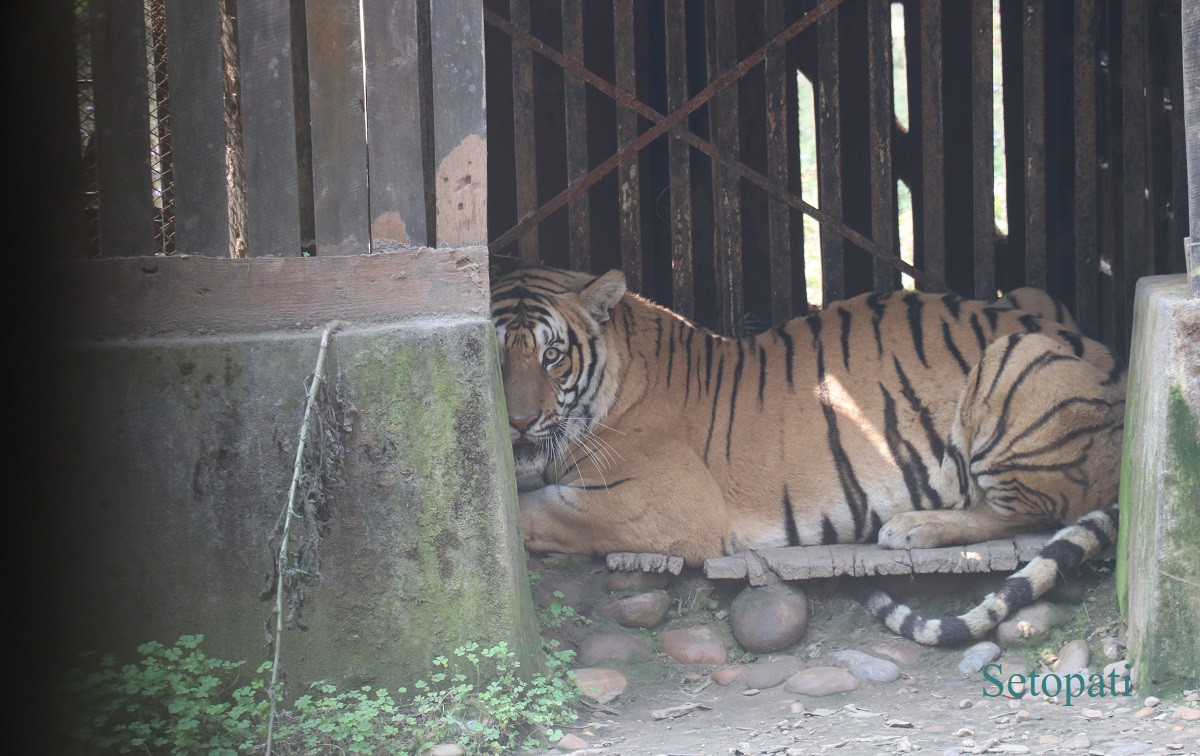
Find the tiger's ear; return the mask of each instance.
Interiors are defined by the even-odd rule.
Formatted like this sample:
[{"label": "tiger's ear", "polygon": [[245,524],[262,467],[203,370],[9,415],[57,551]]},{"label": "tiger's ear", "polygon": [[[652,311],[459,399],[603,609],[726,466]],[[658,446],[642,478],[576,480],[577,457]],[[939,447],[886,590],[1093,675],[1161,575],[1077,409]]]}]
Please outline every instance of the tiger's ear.
[{"label": "tiger's ear", "polygon": [[609,319],[612,309],[626,292],[626,280],[623,272],[619,270],[611,270],[598,278],[588,285],[579,293],[580,303],[591,316],[599,323],[604,323]]}]

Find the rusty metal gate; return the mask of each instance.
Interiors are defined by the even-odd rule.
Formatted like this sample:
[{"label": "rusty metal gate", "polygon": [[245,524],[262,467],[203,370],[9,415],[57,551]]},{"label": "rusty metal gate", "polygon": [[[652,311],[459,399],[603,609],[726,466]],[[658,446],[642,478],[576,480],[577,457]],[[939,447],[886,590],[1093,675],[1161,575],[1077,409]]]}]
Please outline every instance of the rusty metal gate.
[{"label": "rusty metal gate", "polygon": [[[749,333],[847,295],[908,285],[984,298],[1024,284],[1044,287],[1071,305],[1085,331],[1125,351],[1134,283],[1141,275],[1182,271],[1187,222],[1179,0],[903,0],[615,0],[485,0],[489,149],[489,233],[494,273],[535,262],[592,271],[623,267],[631,287],[722,333]],[[801,165],[804,140],[815,141],[815,166]]]}]

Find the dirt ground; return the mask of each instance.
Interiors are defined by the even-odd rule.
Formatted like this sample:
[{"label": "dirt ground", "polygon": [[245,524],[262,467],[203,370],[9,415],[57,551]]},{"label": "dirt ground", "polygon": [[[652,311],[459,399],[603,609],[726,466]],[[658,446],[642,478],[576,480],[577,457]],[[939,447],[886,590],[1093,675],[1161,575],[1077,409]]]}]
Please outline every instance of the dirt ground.
[{"label": "dirt ground", "polygon": [[[964,676],[957,671],[964,649],[924,649],[915,664],[901,667],[903,675],[893,683],[861,683],[858,689],[819,698],[790,693],[784,685],[751,691],[740,678],[721,686],[711,676],[721,667],[699,664],[683,665],[659,653],[642,663],[596,665],[616,669],[629,680],[625,691],[609,702],[582,707],[579,720],[565,730],[581,740],[548,753],[693,756],[716,754],[929,754],[1004,753],[1111,755],[1145,753],[1200,754],[1200,721],[1189,720],[1189,710],[1200,706],[1193,691],[1164,696],[1149,713],[1143,709],[1148,692],[1135,690],[1131,696],[1075,699],[1069,707],[1059,702],[984,695],[997,689],[977,673]],[[844,649],[864,650],[895,637],[834,586],[811,580],[803,586],[809,601],[808,628],[802,640],[783,654],[757,656],[741,651],[728,630],[728,604],[745,585],[739,581],[708,581],[687,569],[668,586],[673,608],[661,625],[640,632],[658,651],[657,637],[668,628],[707,623],[722,629],[731,660],[723,667],[751,668],[791,654],[808,666],[839,666],[833,654]],[[1069,618],[1046,637],[1019,647],[1007,648],[998,663],[1021,664],[1031,669],[1053,661],[1057,652],[1068,640],[1085,639],[1091,650],[1090,670],[1098,671],[1111,661],[1102,651],[1105,639],[1120,637],[1111,561],[1087,565],[1053,592]],[[992,589],[1002,576],[928,576],[882,582],[881,586],[930,617],[960,611]],[[543,562],[543,598],[554,587],[564,605],[575,603],[585,619],[597,598],[585,587],[607,571],[602,561]],[[592,622],[570,620],[560,630],[574,642],[592,630]],[[712,595],[696,603],[697,590]]]}]

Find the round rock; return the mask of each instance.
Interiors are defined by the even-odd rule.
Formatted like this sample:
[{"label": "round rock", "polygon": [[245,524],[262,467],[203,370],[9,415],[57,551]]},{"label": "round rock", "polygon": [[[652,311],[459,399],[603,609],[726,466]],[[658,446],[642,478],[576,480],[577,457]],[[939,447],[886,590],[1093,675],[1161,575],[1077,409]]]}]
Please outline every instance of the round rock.
[{"label": "round rock", "polygon": [[608,702],[627,689],[628,682],[624,675],[614,670],[605,668],[580,668],[574,670],[577,685],[582,695],[597,701]]},{"label": "round rock", "polygon": [[639,628],[652,628],[659,624],[665,616],[670,606],[670,598],[666,591],[656,590],[621,598],[603,605],[596,609],[594,615],[611,618],[624,627]]},{"label": "round rock", "polygon": [[788,679],[785,686],[788,691],[799,694],[817,697],[855,690],[859,687],[859,680],[847,670],[837,667],[814,667],[798,672]]},{"label": "round rock", "polygon": [[730,605],[729,620],[734,637],[743,648],[755,653],[770,653],[783,650],[796,644],[804,635],[807,623],[807,598],[800,589],[785,582],[779,581],[763,587],[746,586]]},{"label": "round rock", "polygon": [[958,671],[966,677],[982,671],[983,667],[999,658],[1002,652],[1001,648],[995,643],[988,641],[983,641],[972,646],[965,651],[958,665]]},{"label": "round rock", "polygon": [[711,678],[716,684],[723,687],[729,685],[738,679],[745,671],[744,667],[739,666],[735,667],[723,668],[713,672]]},{"label": "round rock", "polygon": [[642,638],[629,633],[615,632],[611,633],[599,633],[583,639],[580,643],[578,651],[578,662],[591,667],[604,662],[640,662],[653,658],[654,652],[651,646]]},{"label": "round rock", "polygon": [[997,642],[1003,646],[1012,646],[1045,637],[1052,628],[1062,623],[1066,618],[1064,611],[1049,602],[1039,601],[1025,607],[1008,619],[1000,623],[996,630]]},{"label": "round rock", "polygon": [[870,648],[872,654],[889,660],[900,666],[911,666],[918,661],[922,653],[922,648],[919,644],[904,638],[895,638],[875,645]]},{"label": "round rock", "polygon": [[1090,656],[1090,648],[1085,640],[1074,640],[1063,646],[1058,653],[1058,658],[1053,667],[1054,671],[1062,675],[1078,673],[1087,667]]},{"label": "round rock", "polygon": [[767,689],[779,686],[804,667],[803,663],[795,657],[785,656],[777,659],[766,661],[760,661],[749,667],[742,678],[747,688]]},{"label": "round rock", "polygon": [[707,625],[669,630],[662,633],[662,653],[683,664],[700,663],[722,665],[728,661],[728,654],[723,641],[715,630]]},{"label": "round rock", "polygon": [[893,662],[877,658],[856,650],[844,650],[835,654],[835,658],[840,662],[848,665],[852,674],[860,680],[865,681],[884,683],[892,682],[899,678],[901,673],[899,667]]}]

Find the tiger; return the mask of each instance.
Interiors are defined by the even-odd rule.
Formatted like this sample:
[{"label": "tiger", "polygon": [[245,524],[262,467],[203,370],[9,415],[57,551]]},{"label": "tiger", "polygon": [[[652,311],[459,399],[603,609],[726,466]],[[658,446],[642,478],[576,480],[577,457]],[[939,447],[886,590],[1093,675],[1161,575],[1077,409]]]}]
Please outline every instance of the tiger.
[{"label": "tiger", "polygon": [[1060,528],[1040,553],[966,615],[928,620],[860,581],[850,592],[891,631],[925,645],[950,646],[981,638],[1008,616],[1048,591],[1057,577],[1114,543],[1125,394],[1125,367],[1108,347],[1083,335],[1060,303],[1041,290],[1022,289],[992,303],[946,294],[906,291],[860,294],[751,336],[723,336],[628,290],[622,271],[593,274],[529,266],[494,280],[492,303],[524,544],[529,551],[601,555],[616,552],[649,552],[681,557],[692,568],[709,558],[781,546],[875,542],[888,549],[928,548],[981,542],[1050,527]]}]

